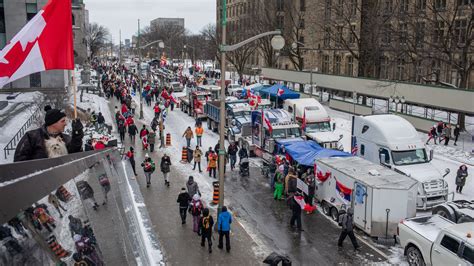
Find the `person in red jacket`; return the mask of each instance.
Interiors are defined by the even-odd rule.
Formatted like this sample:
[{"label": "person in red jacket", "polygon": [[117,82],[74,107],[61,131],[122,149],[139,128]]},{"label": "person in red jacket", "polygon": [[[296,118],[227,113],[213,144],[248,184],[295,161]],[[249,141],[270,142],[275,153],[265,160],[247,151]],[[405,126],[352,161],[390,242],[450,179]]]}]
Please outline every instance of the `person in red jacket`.
[{"label": "person in red jacket", "polygon": [[122,105],[121,110],[122,116],[123,114],[126,118],[127,117],[128,111],[128,109],[126,104],[125,101]]},{"label": "person in red jacket", "polygon": [[126,120],[126,126],[130,126],[130,125],[134,124],[134,120],[132,115],[130,116],[128,116]]},{"label": "person in red jacket", "polygon": [[158,101],[153,108],[154,110],[155,117],[159,117],[161,110],[159,106]]}]

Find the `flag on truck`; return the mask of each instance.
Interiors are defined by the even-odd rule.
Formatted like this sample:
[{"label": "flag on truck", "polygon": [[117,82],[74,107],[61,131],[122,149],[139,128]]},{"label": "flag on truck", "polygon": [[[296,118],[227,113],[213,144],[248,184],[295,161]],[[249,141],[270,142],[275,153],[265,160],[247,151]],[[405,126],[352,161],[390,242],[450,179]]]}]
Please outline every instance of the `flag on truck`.
[{"label": "flag on truck", "polygon": [[11,40],[0,52],[0,89],[6,84],[31,74],[48,70],[59,69],[70,70],[74,70],[74,59],[73,48],[71,2],[70,0],[50,0]]},{"label": "flag on truck", "polygon": [[278,88],[277,93],[278,96],[282,96],[284,94],[284,90],[282,88]]},{"label": "flag on truck", "polygon": [[266,119],[266,116],[264,114],[264,110],[261,110],[262,115],[261,120],[262,118],[262,127],[264,126],[264,122],[266,124],[268,129],[270,133],[272,132],[272,128],[271,123],[267,117]]},{"label": "flag on truck", "polygon": [[358,146],[357,141],[355,136],[352,136],[351,143],[351,154],[355,156],[356,156],[358,152]]},{"label": "flag on truck", "polygon": [[348,202],[351,202],[351,199],[352,189],[351,189],[348,187],[347,187],[337,180],[336,181],[336,190],[341,199]]}]

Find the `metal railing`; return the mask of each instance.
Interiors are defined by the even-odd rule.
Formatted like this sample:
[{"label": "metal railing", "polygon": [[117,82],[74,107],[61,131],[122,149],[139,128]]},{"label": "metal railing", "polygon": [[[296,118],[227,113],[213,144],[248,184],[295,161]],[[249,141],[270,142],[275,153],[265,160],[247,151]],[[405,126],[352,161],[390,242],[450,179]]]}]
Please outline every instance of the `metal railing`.
[{"label": "metal railing", "polygon": [[33,113],[30,117],[23,125],[13,137],[6,145],[3,150],[4,150],[4,156],[6,160],[8,158],[7,157],[10,153],[10,151],[15,150],[18,142],[23,136],[26,132],[29,127],[33,124],[40,114],[40,108],[38,107]]}]

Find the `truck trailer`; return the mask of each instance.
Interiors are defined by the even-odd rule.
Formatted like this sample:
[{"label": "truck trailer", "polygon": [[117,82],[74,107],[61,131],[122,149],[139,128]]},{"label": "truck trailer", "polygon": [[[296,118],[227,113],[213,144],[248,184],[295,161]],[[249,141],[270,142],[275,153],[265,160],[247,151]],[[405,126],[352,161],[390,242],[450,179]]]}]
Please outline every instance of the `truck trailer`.
[{"label": "truck trailer", "polygon": [[323,213],[330,216],[336,221],[339,217],[341,211],[350,206],[354,211],[354,225],[369,235],[375,237],[391,237],[396,235],[398,222],[403,219],[414,217],[416,213],[416,203],[417,181],[411,178],[359,157],[349,156],[351,157],[336,157],[317,159],[315,163],[316,175],[316,189],[315,198],[320,202]]}]

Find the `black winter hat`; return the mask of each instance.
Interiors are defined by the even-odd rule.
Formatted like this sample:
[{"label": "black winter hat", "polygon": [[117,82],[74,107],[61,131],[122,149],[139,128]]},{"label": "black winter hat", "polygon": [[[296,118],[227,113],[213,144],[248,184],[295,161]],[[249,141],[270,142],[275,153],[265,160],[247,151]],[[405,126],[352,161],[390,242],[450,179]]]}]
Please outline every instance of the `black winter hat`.
[{"label": "black winter hat", "polygon": [[59,109],[51,109],[47,111],[45,117],[45,125],[48,126],[49,126],[57,122],[67,115]]}]

